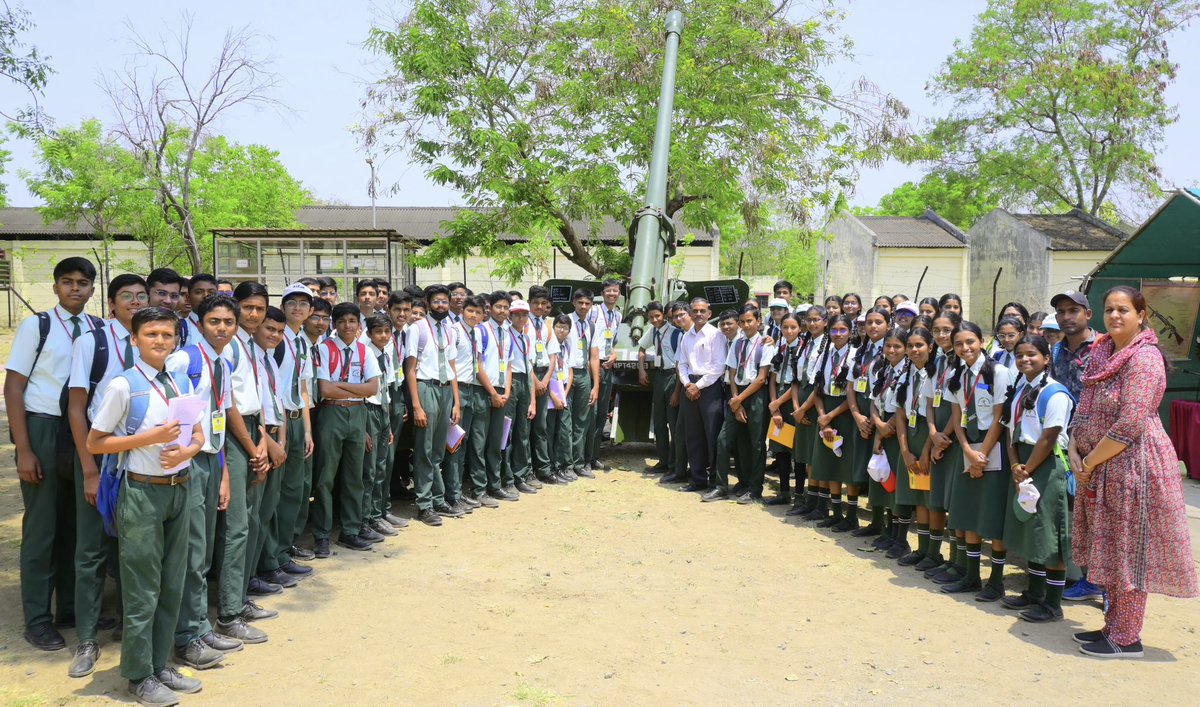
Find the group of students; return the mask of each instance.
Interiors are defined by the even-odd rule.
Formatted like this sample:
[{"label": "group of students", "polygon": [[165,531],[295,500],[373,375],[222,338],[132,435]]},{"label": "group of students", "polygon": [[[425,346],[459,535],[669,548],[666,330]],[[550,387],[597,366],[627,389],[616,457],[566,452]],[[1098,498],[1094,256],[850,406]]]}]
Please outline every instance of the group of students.
[{"label": "group of students", "polygon": [[[718,327],[710,326],[711,307],[704,299],[649,308],[654,337],[642,341],[642,358],[672,373],[656,377],[652,412],[663,483],[685,483],[684,492],[699,492],[704,503],[734,498],[740,504],[792,505],[786,513],[831,531],[874,540],[868,548],[921,573],[944,592],[973,594],[977,602],[1000,602],[1028,622],[1060,621],[1071,556],[1070,530],[1074,488],[1067,458],[1068,429],[1095,333],[1090,327],[1091,307],[1080,292],[1058,293],[1050,304],[1055,314],[1030,314],[1020,303],[1006,303],[990,332],[963,318],[961,298],[953,294],[913,302],[903,295],[877,298],[868,310],[858,294],[830,297],[822,304],[791,307],[792,285],[780,280],[763,318],[756,300],[719,315]],[[1005,595],[1003,577],[1009,553],[1024,560],[1029,585],[1017,595]],[[780,493],[762,499],[768,451],[773,452]],[[1070,599],[1101,598],[1102,591],[1081,576],[1071,589]],[[860,523],[860,502],[865,496],[870,508],[870,523]],[[989,571],[984,578],[982,546],[990,544]],[[730,465],[736,466],[737,484],[729,486]]]},{"label": "group of students", "polygon": [[[584,477],[607,468],[597,459],[611,397],[620,283],[602,282],[598,305],[589,290],[576,291],[571,314],[553,316],[547,289],[475,295],[460,283],[394,291],[381,279],[356,282],[353,302],[339,302],[335,280],[304,278],[284,288],[275,307],[261,282],[226,283],[204,273],[185,279],[170,269],[116,276],[107,286],[104,320],[84,313],[96,287],[94,264],[74,256],[57,263],[53,273],[57,306],[20,323],[6,367],[5,397],[24,503],[20,568],[26,640],[43,651],[66,647],[56,626],[75,626],[79,641],[67,673],[76,679],[92,674],[100,654],[98,633],[112,628],[121,642],[120,672],[141,705],[170,705],[202,688],[199,680],[179,672],[172,663],[203,670],[220,664],[225,654],[268,639],[259,622],[278,615],[255,600],[294,587],[314,572],[308,561],[331,556],[330,542],[353,551],[368,551],[409,523],[391,511],[392,497],[414,499],[418,521],[431,526]],[[101,616],[105,580],[111,573],[118,579],[121,619]],[[307,530],[313,535],[311,550],[300,543]]]}]

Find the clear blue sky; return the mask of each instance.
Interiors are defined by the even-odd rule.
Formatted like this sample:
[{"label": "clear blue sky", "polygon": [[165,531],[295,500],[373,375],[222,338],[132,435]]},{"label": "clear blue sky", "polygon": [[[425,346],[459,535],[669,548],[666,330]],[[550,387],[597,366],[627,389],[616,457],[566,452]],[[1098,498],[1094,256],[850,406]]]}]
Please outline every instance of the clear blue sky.
[{"label": "clear blue sky", "polygon": [[[347,127],[356,122],[363,81],[375,74],[372,57],[360,46],[373,20],[385,6],[359,0],[336,3],[271,0],[212,0],[190,5],[194,13],[193,50],[196,59],[212,57],[228,27],[247,25],[267,36],[262,47],[272,55],[283,82],[275,95],[291,109],[286,114],[240,108],[216,128],[236,141],[261,143],[277,149],[288,169],[320,198],[338,199],[353,204],[367,204],[368,169]],[[181,3],[122,0],[105,3],[76,0],[23,0],[37,26],[29,39],[50,57],[55,73],[50,79],[44,102],[47,112],[60,124],[74,124],[90,116],[109,123],[113,113],[99,85],[101,75],[124,66],[131,52],[124,23],[130,20],[143,35],[152,36],[179,27]],[[856,0],[849,3],[845,30],[856,44],[856,62],[831,68],[830,80],[844,88],[863,75],[905,102],[912,109],[914,125],[939,113],[924,92],[925,83],[950,51],[955,38],[966,38],[983,0]],[[1177,82],[1169,90],[1168,100],[1179,106],[1181,120],[1167,131],[1167,145],[1160,159],[1166,186],[1190,186],[1200,182],[1193,167],[1200,145],[1200,27],[1194,26],[1172,39],[1172,52],[1181,69]],[[381,182],[402,182],[400,193],[381,197],[380,203],[398,205],[453,205],[461,202],[455,192],[428,183],[419,167],[410,167],[399,154],[381,165]],[[905,180],[919,178],[919,169],[892,164],[863,172],[853,204],[870,204]],[[35,168],[28,145],[15,141],[8,144],[14,158],[5,176],[11,205],[36,205],[15,174],[17,168]],[[0,86],[0,98],[7,106],[24,99],[18,93]]]}]

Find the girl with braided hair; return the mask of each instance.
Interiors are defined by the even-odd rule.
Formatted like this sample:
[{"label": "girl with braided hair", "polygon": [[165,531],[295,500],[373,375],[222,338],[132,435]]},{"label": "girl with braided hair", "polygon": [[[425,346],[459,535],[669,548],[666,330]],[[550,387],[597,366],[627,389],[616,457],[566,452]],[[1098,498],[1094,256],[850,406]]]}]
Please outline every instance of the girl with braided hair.
[{"label": "girl with braided hair", "polygon": [[816,439],[815,418],[811,415],[812,405],[811,401],[817,365],[828,341],[825,331],[827,324],[827,313],[824,307],[816,304],[804,313],[807,330],[801,336],[796,356],[793,360],[794,372],[792,386],[793,418],[797,425],[794,437],[792,454],[798,481],[801,474],[801,465],[807,478],[806,491],[802,501],[799,494],[793,507],[786,515],[803,517],[816,511],[819,505],[820,486],[811,473],[811,461]]},{"label": "girl with braided hair", "polygon": [[[897,425],[896,414],[899,409],[897,395],[900,382],[906,374],[907,364],[905,353],[907,331],[893,326],[884,337],[883,354],[873,368],[872,407],[872,420],[875,427],[874,453],[884,452],[893,471],[898,477],[901,470],[900,449],[897,437]],[[886,508],[891,512],[892,522],[872,545],[877,551],[889,551],[906,537],[908,519],[897,523],[897,518],[894,493],[887,492],[879,482],[871,480],[869,498],[872,508]]]},{"label": "girl with braided hair", "polygon": [[[915,567],[929,578],[944,572],[950,572],[955,581],[965,575],[965,553],[959,558],[959,549],[954,533],[949,533],[950,549],[949,559],[943,563],[941,547],[947,529],[947,513],[952,486],[961,474],[964,462],[953,431],[952,406],[945,398],[948,383],[957,363],[952,341],[953,332],[962,320],[955,314],[946,311],[933,319],[931,331],[936,348],[933,357],[934,372],[930,379],[932,389],[926,407],[926,420],[930,427],[931,458],[929,502],[930,543],[926,555]],[[961,572],[956,568],[961,565]]]},{"label": "girl with braided hair", "polygon": [[823,528],[835,525],[843,519],[841,497],[843,480],[848,478],[851,459],[849,448],[836,446],[836,440],[840,437],[843,445],[851,438],[853,423],[848,411],[847,386],[854,350],[850,343],[852,320],[842,313],[829,319],[827,341],[820,356],[814,381],[814,389],[809,398],[818,415],[817,419],[818,437],[813,449],[811,474],[813,478],[828,485],[828,497],[823,492],[821,500],[833,506],[827,509],[820,506],[806,518],[820,521]]},{"label": "girl with braided hair", "polygon": [[903,519],[910,505],[915,512],[917,527],[918,545],[916,550],[901,554],[894,546],[889,556],[896,555],[901,566],[914,566],[923,559],[928,551],[930,538],[928,505],[930,493],[926,490],[916,490],[911,487],[909,473],[929,479],[931,444],[929,440],[930,429],[926,419],[927,403],[932,391],[931,379],[935,371],[933,335],[925,328],[917,328],[909,331],[906,341],[906,353],[908,361],[907,374],[900,385],[897,396],[900,407],[897,426],[900,455],[907,473],[898,473],[896,492],[897,515]]},{"label": "girl with braided hair", "polygon": [[[801,325],[795,314],[787,313],[777,322],[782,340],[777,343],[777,351],[771,362],[771,372],[769,378],[769,397],[768,412],[771,425],[777,429],[784,425],[784,406],[794,400],[793,384],[796,371],[795,360],[801,348]],[[783,505],[791,503],[790,477],[794,466],[796,471],[797,498],[801,495],[803,484],[800,461],[793,464],[792,450],[772,441],[769,446],[778,462],[777,469],[780,483],[778,495],[765,501],[763,505]],[[799,430],[793,437],[793,448],[796,443]],[[787,409],[796,409],[794,403]]]},{"label": "girl with braided hair", "polygon": [[848,514],[844,522],[833,527],[834,532],[851,532],[854,537],[866,537],[879,535],[884,525],[884,507],[872,504],[872,518],[869,525],[859,529],[857,517],[857,495],[868,487],[869,479],[867,467],[872,452],[875,429],[870,412],[871,397],[870,392],[874,388],[871,372],[882,356],[883,342],[891,317],[885,308],[875,307],[867,313],[862,328],[862,342],[856,350],[851,371],[852,381],[848,397],[849,407],[856,428],[853,437],[853,475],[851,481],[852,485],[848,502],[856,511],[852,514]]}]

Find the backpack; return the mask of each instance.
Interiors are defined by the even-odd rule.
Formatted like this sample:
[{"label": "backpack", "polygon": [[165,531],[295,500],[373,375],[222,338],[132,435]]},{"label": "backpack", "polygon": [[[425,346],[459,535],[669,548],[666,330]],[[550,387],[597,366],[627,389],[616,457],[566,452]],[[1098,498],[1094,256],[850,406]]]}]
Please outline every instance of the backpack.
[{"label": "backpack", "polygon": [[[102,461],[96,503],[97,510],[101,515],[105,532],[112,537],[118,537],[116,514],[121,485],[124,481],[125,471],[123,462],[128,452],[115,455],[105,455]],[[131,375],[136,369],[130,369],[119,374],[126,379],[130,388],[130,408],[126,417],[125,430],[126,437],[135,434],[143,422],[149,406],[150,382],[144,375]],[[183,389],[185,385],[184,380],[177,374],[171,374],[177,386]]]},{"label": "backpack", "polygon": [[[341,366],[341,347],[336,343],[334,339],[326,339],[324,342],[329,352],[328,370],[332,379],[335,373]],[[365,365],[366,357],[366,347],[364,343],[360,341],[355,342],[357,347],[360,363]]]},{"label": "backpack", "polygon": [[91,406],[98,384],[103,378],[109,362],[109,346],[105,328],[101,327],[90,331],[84,334],[93,338],[93,358],[89,372],[89,376],[85,409]]},{"label": "backpack", "polygon": [[[1049,401],[1055,394],[1064,393],[1069,397],[1073,404],[1077,402],[1066,386],[1058,382],[1055,382],[1046,386],[1039,394],[1035,406],[1039,422],[1043,427]],[[1076,481],[1065,453],[1061,446],[1056,442],[1053,453],[1063,464],[1067,471],[1066,486],[1069,494],[1074,497],[1076,490]],[[1071,409],[1073,416],[1074,408]]]},{"label": "backpack", "polygon": [[[39,338],[33,361],[30,368],[30,378],[36,368],[37,363],[48,339],[51,326],[50,312],[38,312],[36,315],[38,319],[38,330]],[[65,421],[67,414],[68,388],[65,384],[60,394],[60,412]],[[93,331],[103,328],[103,320],[89,314],[85,314],[86,319],[90,322]],[[93,391],[100,378],[92,378],[96,370],[93,366],[91,381],[91,389]],[[107,357],[105,357],[105,367],[107,364]],[[91,399],[91,394],[89,393],[89,404]],[[100,372],[102,378],[103,367]]]}]

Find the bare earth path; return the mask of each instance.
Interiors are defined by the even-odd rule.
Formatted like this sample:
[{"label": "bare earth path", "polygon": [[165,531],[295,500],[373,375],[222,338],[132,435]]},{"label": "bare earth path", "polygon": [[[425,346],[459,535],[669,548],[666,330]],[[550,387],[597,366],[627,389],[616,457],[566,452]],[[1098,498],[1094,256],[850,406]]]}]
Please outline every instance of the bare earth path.
[{"label": "bare earth path", "polygon": [[[1146,661],[1103,664],[1078,655],[1070,633],[1101,626],[1098,604],[1068,605],[1063,624],[1027,625],[1002,608],[939,595],[913,572],[858,550],[862,543],[786,522],[777,510],[698,502],[697,496],[666,489],[639,473],[619,470],[446,523],[441,529],[412,526],[368,555],[344,551],[315,564],[316,576],[264,605],[281,611],[280,618],[262,624],[271,641],[228,656],[224,667],[197,674],[205,682],[202,694],[184,697],[184,705],[494,704],[961,704],[987,696],[1011,702],[1036,695],[1042,703],[1194,705],[1200,681],[1200,603],[1152,597],[1145,631]],[[99,670],[88,680],[66,678],[69,650],[49,654],[34,652],[22,639],[17,566],[21,506],[10,444],[0,449],[0,703],[18,705],[85,703],[127,699],[117,668],[120,648],[104,635]],[[1199,486],[1187,481],[1194,538],[1200,534]],[[611,455],[625,469],[640,469],[644,460],[636,449]],[[1018,591],[1024,581],[1011,569],[1009,591]],[[11,332],[0,338],[0,352],[6,352]],[[63,632],[72,647],[74,631]]]}]

